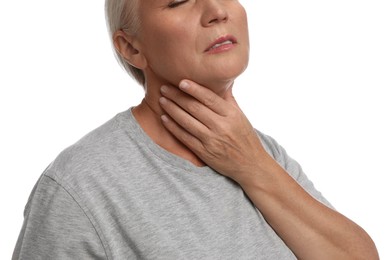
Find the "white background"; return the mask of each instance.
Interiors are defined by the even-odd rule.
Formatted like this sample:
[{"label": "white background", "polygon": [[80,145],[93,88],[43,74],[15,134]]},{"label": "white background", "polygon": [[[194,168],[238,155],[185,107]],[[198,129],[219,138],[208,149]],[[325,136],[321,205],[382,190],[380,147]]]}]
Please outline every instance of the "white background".
[{"label": "white background", "polygon": [[[384,0],[272,1],[243,0],[248,12],[251,37],[251,61],[248,69],[235,84],[235,94],[242,108],[256,128],[276,138],[303,167],[309,177],[338,210],[362,226],[372,237],[376,243],[382,259],[390,259],[389,190],[390,104],[389,100],[390,74],[390,3]],[[143,93],[141,87],[132,82],[116,63],[106,33],[102,0],[72,0],[64,1],[34,0],[7,1],[1,0],[0,5],[0,139],[1,206],[0,225],[0,259],[10,259],[23,221],[23,210],[31,190],[41,173],[60,151],[119,112],[139,103]]]}]

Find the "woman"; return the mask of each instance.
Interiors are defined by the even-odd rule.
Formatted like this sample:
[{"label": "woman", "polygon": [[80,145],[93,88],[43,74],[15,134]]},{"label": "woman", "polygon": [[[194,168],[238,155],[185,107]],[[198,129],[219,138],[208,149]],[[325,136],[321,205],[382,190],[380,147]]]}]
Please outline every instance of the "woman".
[{"label": "woman", "polygon": [[371,238],[359,226],[335,211],[310,182],[300,168],[272,138],[255,131],[239,108],[232,95],[233,82],[247,67],[249,52],[247,22],[244,8],[235,0],[106,0],[106,6],[108,23],[116,51],[123,65],[145,89],[145,97],[138,106],[121,113],[62,152],[45,171],[32,192],[25,211],[25,221],[12,259],[297,259],[379,259]]}]

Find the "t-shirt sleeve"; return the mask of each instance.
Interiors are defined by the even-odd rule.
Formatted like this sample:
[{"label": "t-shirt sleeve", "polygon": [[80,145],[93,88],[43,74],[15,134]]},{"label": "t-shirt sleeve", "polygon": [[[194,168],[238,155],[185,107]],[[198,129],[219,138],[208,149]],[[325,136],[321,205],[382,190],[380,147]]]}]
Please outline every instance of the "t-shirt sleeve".
[{"label": "t-shirt sleeve", "polygon": [[313,183],[307,176],[302,169],[301,165],[295,160],[289,156],[284,148],[280,145],[271,137],[258,132],[263,144],[265,148],[284,169],[305,189],[305,191],[322,203],[333,209],[333,207],[329,201],[316,189]]},{"label": "t-shirt sleeve", "polygon": [[42,175],[31,194],[24,213],[24,222],[13,254],[12,259],[80,259],[107,259],[104,248],[94,227],[85,212],[69,193],[60,185],[48,176]]}]

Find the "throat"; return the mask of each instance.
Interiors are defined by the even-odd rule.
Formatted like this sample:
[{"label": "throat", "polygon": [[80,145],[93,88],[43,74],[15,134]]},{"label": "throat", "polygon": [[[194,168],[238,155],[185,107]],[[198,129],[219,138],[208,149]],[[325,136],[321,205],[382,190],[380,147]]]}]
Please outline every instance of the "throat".
[{"label": "throat", "polygon": [[142,99],[144,100],[137,106],[133,108],[132,112],[135,118],[148,137],[155,143],[165,150],[183,159],[188,161],[194,165],[198,167],[202,167],[207,166],[199,157],[180,141],[164,127],[161,121],[161,116],[163,112],[159,105],[156,107],[151,104],[159,104],[154,102],[150,103],[146,99]]}]

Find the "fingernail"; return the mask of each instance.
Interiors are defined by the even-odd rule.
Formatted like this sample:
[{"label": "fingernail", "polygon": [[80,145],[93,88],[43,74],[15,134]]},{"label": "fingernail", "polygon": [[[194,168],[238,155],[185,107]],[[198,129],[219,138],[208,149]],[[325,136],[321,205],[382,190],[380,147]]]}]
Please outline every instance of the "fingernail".
[{"label": "fingernail", "polygon": [[189,86],[190,86],[188,82],[183,80],[184,81],[181,81],[179,85],[180,89],[184,90],[189,88]]},{"label": "fingernail", "polygon": [[163,97],[160,97],[159,102],[162,104],[166,104],[167,103],[167,99]]},{"label": "fingernail", "polygon": [[161,118],[163,122],[168,122],[168,117],[166,115],[162,115]]},{"label": "fingernail", "polygon": [[168,91],[168,87],[164,85],[162,86],[161,86],[160,90],[162,93],[166,93]]}]

